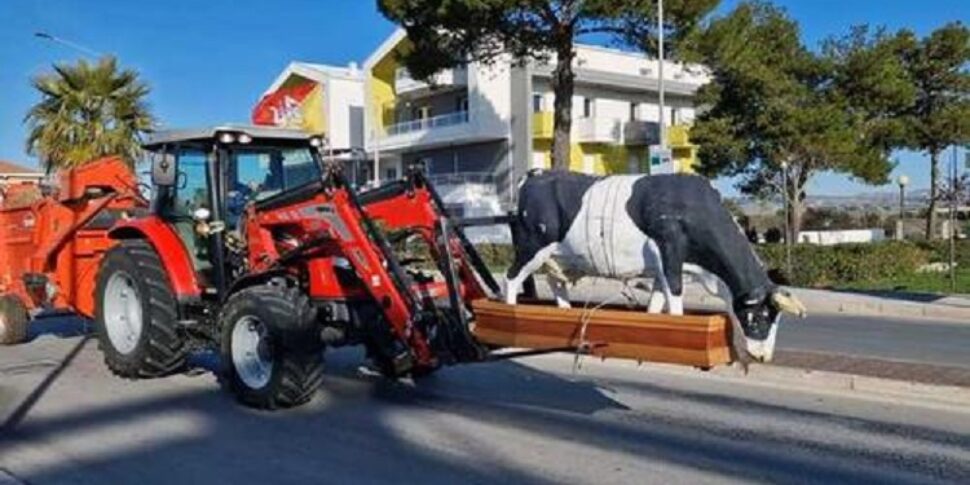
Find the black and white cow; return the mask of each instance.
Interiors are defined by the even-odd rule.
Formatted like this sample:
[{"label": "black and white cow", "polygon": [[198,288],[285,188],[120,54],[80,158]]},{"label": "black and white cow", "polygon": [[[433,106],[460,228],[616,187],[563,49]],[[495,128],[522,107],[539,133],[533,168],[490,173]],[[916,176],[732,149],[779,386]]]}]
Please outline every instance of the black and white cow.
[{"label": "black and white cow", "polygon": [[[766,361],[772,358],[780,313],[787,312],[804,316],[805,309],[797,300],[774,285],[730,214],[722,204],[720,194],[703,177],[683,175],[625,176],[597,177],[562,171],[532,173],[520,186],[517,217],[513,224],[515,258],[507,277],[506,303],[514,304],[524,280],[548,262],[556,269],[549,277],[553,292],[561,306],[567,306],[566,280],[576,280],[584,276],[603,276],[626,280],[648,277],[657,278],[653,288],[661,288],[668,313],[681,315],[684,271],[709,279],[719,279],[730,292],[731,306],[742,328],[748,353],[756,359]],[[660,312],[659,303],[652,297],[648,311]]]}]

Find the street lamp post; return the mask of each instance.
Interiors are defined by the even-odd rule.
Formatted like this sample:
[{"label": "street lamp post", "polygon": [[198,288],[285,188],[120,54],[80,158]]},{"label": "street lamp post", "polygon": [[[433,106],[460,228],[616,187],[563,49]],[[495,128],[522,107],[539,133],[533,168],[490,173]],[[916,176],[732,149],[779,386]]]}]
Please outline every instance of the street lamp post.
[{"label": "street lamp post", "polygon": [[657,21],[658,37],[658,72],[659,80],[658,84],[659,110],[659,135],[661,152],[663,153],[667,146],[666,138],[665,95],[664,62],[665,64],[664,39],[663,8],[663,0],[658,0],[658,17]]},{"label": "street lamp post", "polygon": [[77,43],[53,35],[47,32],[40,31],[33,33],[35,37],[55,43],[59,44],[93,57],[101,57],[102,54],[94,50]]},{"label": "street lamp post", "polygon": [[905,188],[909,183],[909,177],[905,175],[900,175],[897,180],[900,189],[899,204],[899,218],[897,222],[896,239],[902,241],[905,237],[904,225],[905,209]]}]

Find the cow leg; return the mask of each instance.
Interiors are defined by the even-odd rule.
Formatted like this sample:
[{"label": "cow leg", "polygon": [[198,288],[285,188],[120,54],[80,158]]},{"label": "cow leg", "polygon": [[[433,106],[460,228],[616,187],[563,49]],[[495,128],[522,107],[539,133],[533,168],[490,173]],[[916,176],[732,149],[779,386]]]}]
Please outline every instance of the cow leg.
[{"label": "cow leg", "polygon": [[664,293],[657,287],[660,283],[660,275],[654,281],[651,291],[647,309],[648,313],[662,313],[666,300]]},{"label": "cow leg", "polygon": [[567,282],[555,277],[550,277],[549,282],[554,297],[559,308],[571,308],[567,286]]},{"label": "cow leg", "polygon": [[683,315],[683,270],[686,257],[687,243],[686,238],[679,224],[670,221],[661,233],[658,244],[662,263],[662,271],[668,292],[668,310],[671,315]]},{"label": "cow leg", "polygon": [[655,314],[662,312],[670,297],[668,287],[663,272],[663,263],[659,248],[654,241],[649,240],[643,247],[644,268],[657,268],[657,273],[649,275],[645,273],[644,276],[653,277],[653,281],[647,312]]},{"label": "cow leg", "polygon": [[548,280],[554,297],[559,308],[571,308],[567,287],[568,279],[559,263],[553,258],[549,258],[545,264],[547,270]]},{"label": "cow leg", "polygon": [[551,256],[556,248],[557,243],[553,243],[542,248],[533,255],[528,260],[524,261],[529,256],[517,253],[515,262],[507,275],[505,301],[508,304],[516,304],[518,293],[524,281],[543,265]]}]

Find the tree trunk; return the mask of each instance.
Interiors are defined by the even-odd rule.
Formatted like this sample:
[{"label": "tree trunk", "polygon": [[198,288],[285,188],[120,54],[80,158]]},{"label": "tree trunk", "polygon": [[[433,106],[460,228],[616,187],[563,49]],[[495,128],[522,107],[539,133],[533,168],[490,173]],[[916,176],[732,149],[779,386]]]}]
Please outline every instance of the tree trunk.
[{"label": "tree trunk", "polygon": [[804,211],[803,195],[794,197],[790,200],[789,223],[790,234],[788,236],[794,244],[798,244],[798,235],[802,226]]},{"label": "tree trunk", "polygon": [[798,243],[798,235],[801,230],[805,208],[804,202],[806,197],[805,189],[809,178],[804,168],[796,169],[793,168],[784,195],[787,199],[789,204],[788,223],[789,233],[785,236],[794,243]]},{"label": "tree trunk", "polygon": [[935,229],[937,216],[936,211],[938,195],[938,185],[939,171],[938,162],[939,152],[934,149],[930,151],[931,172],[930,173],[930,197],[927,218],[925,237],[928,240],[936,239]]},{"label": "tree trunk", "polygon": [[551,85],[554,92],[554,123],[552,153],[552,169],[557,170],[569,170],[570,160],[572,115],[572,100],[574,92],[575,75],[572,64],[575,52],[571,33],[562,35],[563,39],[557,51],[558,55],[557,64],[553,73]]}]

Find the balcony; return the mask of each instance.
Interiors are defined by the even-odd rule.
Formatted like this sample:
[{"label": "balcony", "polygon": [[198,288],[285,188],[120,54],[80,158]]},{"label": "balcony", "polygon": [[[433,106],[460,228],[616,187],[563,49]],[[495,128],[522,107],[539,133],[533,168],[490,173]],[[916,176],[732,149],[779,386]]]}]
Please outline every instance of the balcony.
[{"label": "balcony", "polygon": [[428,93],[435,89],[453,89],[467,86],[467,68],[463,67],[444,70],[434,75],[429,82],[413,79],[406,68],[401,67],[396,70],[395,77],[395,93],[399,96],[406,96],[410,97],[423,95]]},{"label": "balcony", "polygon": [[630,121],[624,124],[624,140],[627,145],[652,145],[659,144],[659,123],[655,122],[637,120],[635,121]]},{"label": "balcony", "polygon": [[469,122],[469,113],[466,111],[460,111],[427,118],[424,118],[401,122],[387,126],[385,130],[387,136],[392,136],[433,129],[457,125]]},{"label": "balcony", "polygon": [[581,118],[573,122],[575,138],[578,143],[619,143],[621,140],[621,124],[618,120],[605,118],[593,117],[591,118]]},{"label": "balcony", "polygon": [[[491,141],[505,139],[508,135],[508,126],[490,114],[472,110],[452,112],[426,118],[419,118],[386,125],[378,131],[378,137],[368,142],[368,149],[377,149],[389,151],[412,151],[420,149],[429,149],[450,145]],[[388,116],[393,116],[395,112],[390,112]]]}]

